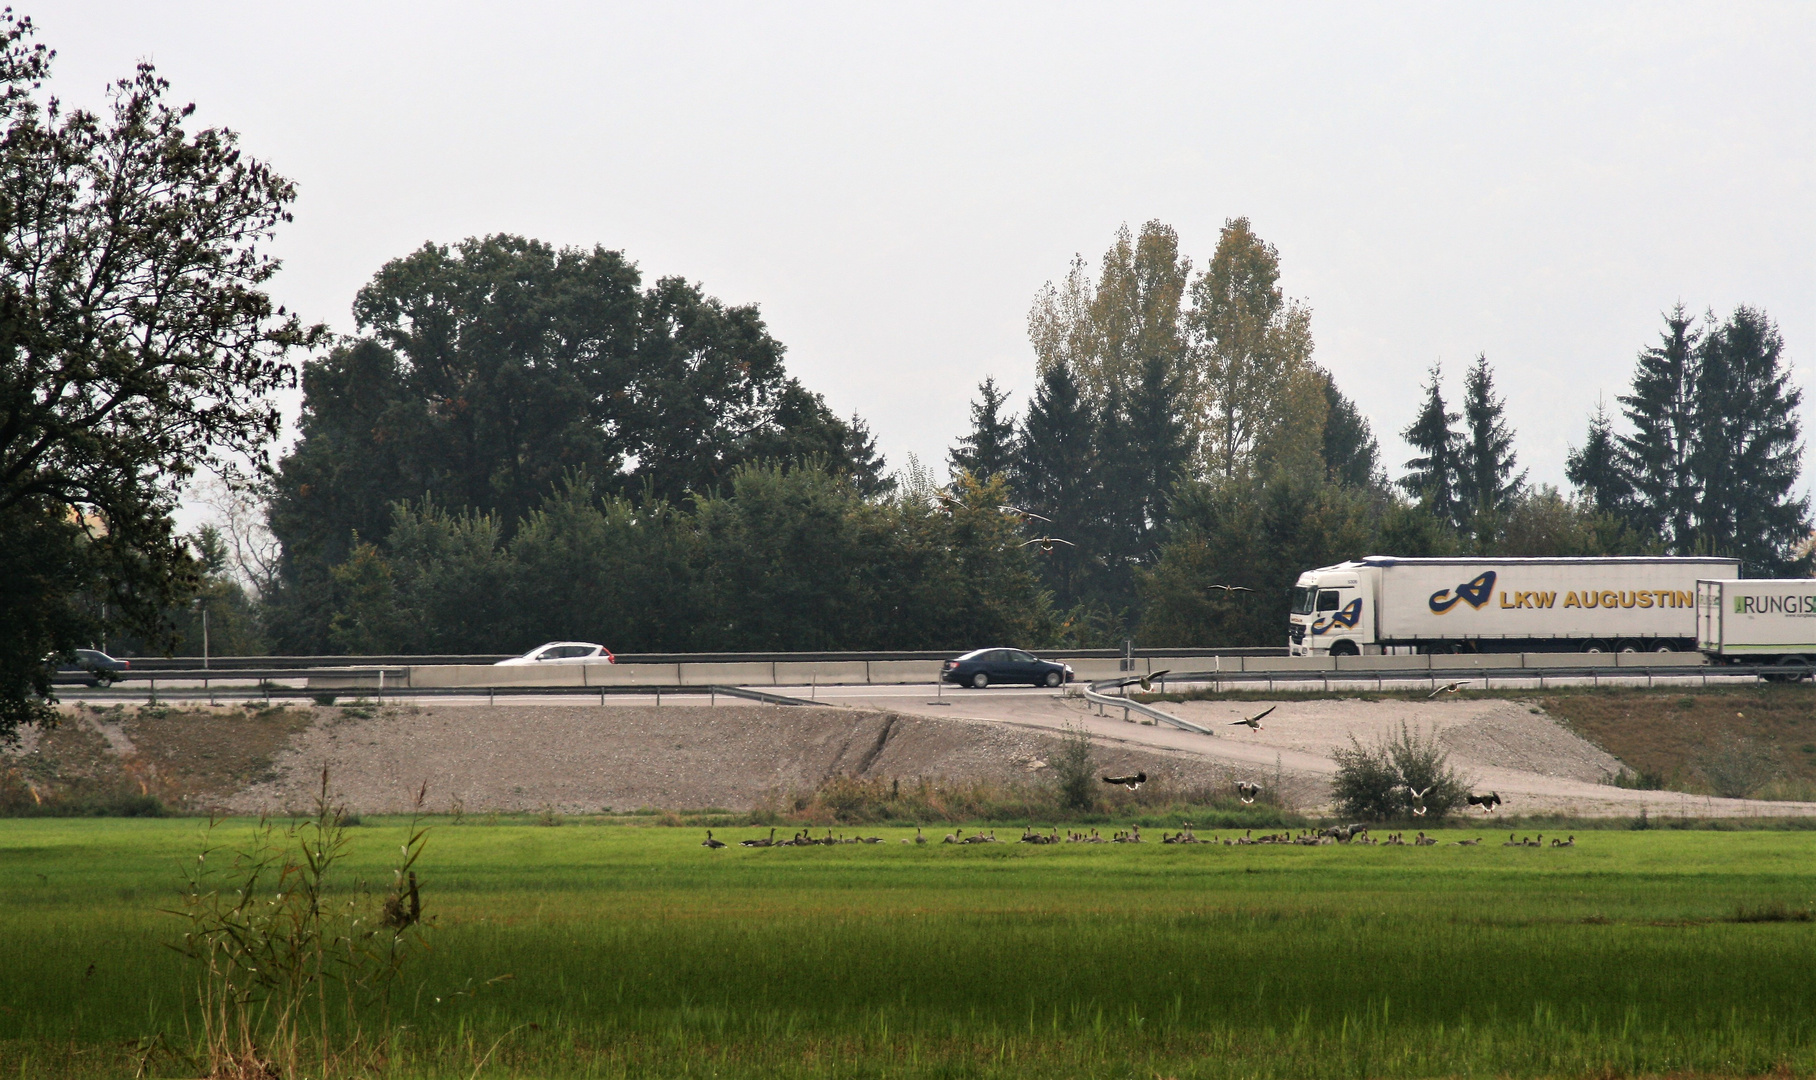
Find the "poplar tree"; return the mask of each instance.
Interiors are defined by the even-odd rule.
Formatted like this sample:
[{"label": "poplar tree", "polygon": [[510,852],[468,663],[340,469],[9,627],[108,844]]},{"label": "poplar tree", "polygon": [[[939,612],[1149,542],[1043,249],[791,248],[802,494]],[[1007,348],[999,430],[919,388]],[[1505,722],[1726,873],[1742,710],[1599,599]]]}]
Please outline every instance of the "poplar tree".
[{"label": "poplar tree", "polygon": [[1404,464],[1408,473],[1398,481],[1401,488],[1441,520],[1459,525],[1459,506],[1457,494],[1459,439],[1452,426],[1461,416],[1447,410],[1441,387],[1441,365],[1434,364],[1429,374],[1425,402],[1414,422],[1401,435],[1417,453]]}]

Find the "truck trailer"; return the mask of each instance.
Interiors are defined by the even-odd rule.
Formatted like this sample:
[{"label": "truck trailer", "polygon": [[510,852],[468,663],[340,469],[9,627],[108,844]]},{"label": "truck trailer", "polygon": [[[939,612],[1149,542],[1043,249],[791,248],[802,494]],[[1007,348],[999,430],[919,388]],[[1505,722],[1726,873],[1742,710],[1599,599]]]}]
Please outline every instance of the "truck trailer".
[{"label": "truck trailer", "polygon": [[1786,669],[1779,679],[1795,681],[1809,676],[1816,665],[1816,579],[1716,579],[1697,582],[1697,646],[1712,663],[1727,664],[1739,663],[1775,665]]},{"label": "truck trailer", "polygon": [[1737,560],[1694,557],[1553,558],[1403,558],[1374,556],[1304,572],[1294,587],[1289,618],[1289,653],[1296,656],[1357,655],[1385,653],[1688,651],[1696,648],[1698,580],[1738,577]]}]

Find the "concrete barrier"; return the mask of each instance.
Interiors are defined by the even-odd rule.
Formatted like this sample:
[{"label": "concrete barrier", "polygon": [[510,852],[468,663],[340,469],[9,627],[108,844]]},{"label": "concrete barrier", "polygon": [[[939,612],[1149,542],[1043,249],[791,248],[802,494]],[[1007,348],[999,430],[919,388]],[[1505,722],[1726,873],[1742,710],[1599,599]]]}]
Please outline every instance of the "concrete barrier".
[{"label": "concrete barrier", "polygon": [[1243,657],[1243,671],[1266,673],[1270,672],[1327,671],[1336,671],[1334,659],[1328,656],[1304,656],[1300,657]]},{"label": "concrete barrier", "polygon": [[1615,654],[1618,667],[1635,667],[1639,668],[1700,666],[1706,663],[1706,657],[1700,652],[1645,652]]},{"label": "concrete barrier", "polygon": [[1079,682],[1091,682],[1147,674],[1141,660],[1136,660],[1136,670],[1126,672],[1122,669],[1120,660],[1107,658],[1054,658],[1056,662],[1065,663],[1074,669],[1074,679]]},{"label": "concrete barrier", "polygon": [[921,683],[930,684],[938,681],[943,665],[943,661],[870,661],[868,665],[868,682],[874,685],[900,685]]},{"label": "concrete barrier", "polygon": [[785,681],[775,668],[790,666],[773,664],[769,662],[736,662],[732,663],[685,663],[678,665],[677,682],[684,686],[732,685],[769,686]]},{"label": "concrete barrier", "polygon": [[1428,655],[1419,654],[1415,655],[1385,655],[1345,656],[1335,658],[1337,671],[1422,671],[1430,669],[1432,658]]},{"label": "concrete barrier", "polygon": [[[868,681],[868,664],[863,661],[846,661],[842,662],[775,662],[774,667],[774,685],[789,686],[828,685],[865,685]],[[714,665],[721,668],[727,665]]]},{"label": "concrete barrier", "polygon": [[1535,670],[1542,670],[1568,668],[1613,668],[1617,665],[1616,654],[1608,653],[1529,653],[1523,654],[1523,667]]}]

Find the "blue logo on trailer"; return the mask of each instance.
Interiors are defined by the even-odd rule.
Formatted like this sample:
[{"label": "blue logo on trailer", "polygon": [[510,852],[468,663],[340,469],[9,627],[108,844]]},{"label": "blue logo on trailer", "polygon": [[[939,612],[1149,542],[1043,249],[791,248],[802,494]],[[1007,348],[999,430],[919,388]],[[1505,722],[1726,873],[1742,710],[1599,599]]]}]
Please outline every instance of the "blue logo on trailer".
[{"label": "blue logo on trailer", "polygon": [[1491,596],[1496,577],[1495,571],[1485,571],[1470,581],[1457,586],[1454,590],[1440,590],[1431,595],[1428,602],[1430,609],[1435,613],[1447,613],[1460,601],[1468,603],[1472,608],[1480,609]]},{"label": "blue logo on trailer", "polygon": [[1324,634],[1339,626],[1353,629],[1359,621],[1362,607],[1362,600],[1358,598],[1353,600],[1340,611],[1332,613],[1328,620],[1320,620],[1314,623],[1311,629],[1314,635]]}]

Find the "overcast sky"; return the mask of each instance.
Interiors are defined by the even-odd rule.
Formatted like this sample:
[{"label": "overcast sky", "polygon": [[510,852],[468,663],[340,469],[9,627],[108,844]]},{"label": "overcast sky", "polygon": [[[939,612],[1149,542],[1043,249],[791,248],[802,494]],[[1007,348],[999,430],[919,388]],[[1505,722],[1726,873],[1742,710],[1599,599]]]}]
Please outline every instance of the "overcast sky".
[{"label": "overcast sky", "polygon": [[1442,360],[1453,395],[1476,352],[1493,362],[1532,479],[1556,483],[1598,397],[1623,393],[1638,349],[1657,337],[1664,308],[1760,306],[1779,322],[1808,395],[1816,328],[1816,5],[1176,5],[385,4],[61,3],[28,11],[59,55],[54,90],[71,104],[99,105],[104,84],[149,58],[204,122],[238,129],[248,150],[300,183],[295,222],[280,237],[279,301],[349,333],[351,297],[382,263],[422,245],[496,231],[623,250],[649,275],[682,274],[728,302],[759,304],[796,374],[842,413],[865,416],[894,467],[909,453],[941,466],[982,377],[994,374],[1023,406],[1034,379],[1024,320],[1035,291],[1081,252],[1095,265],[1119,225],[1157,218],[1175,226],[1196,266],[1206,263],[1225,219],[1244,214],[1281,253],[1286,290],[1312,307],[1318,359],[1370,417],[1396,475],[1425,370]]}]

